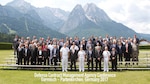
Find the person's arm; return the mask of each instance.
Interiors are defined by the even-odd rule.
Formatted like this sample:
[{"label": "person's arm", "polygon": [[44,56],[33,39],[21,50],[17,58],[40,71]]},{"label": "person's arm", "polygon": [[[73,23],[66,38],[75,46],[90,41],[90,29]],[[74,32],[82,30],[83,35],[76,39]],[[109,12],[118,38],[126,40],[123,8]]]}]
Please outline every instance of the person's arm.
[{"label": "person's arm", "polygon": [[60,58],[62,58],[62,52],[60,50]]},{"label": "person's arm", "polygon": [[62,58],[62,47],[60,50],[60,58]]},{"label": "person's arm", "polygon": [[85,55],[84,56],[86,61],[86,56],[87,56],[85,52],[84,50],[84,53]]},{"label": "person's arm", "polygon": [[111,51],[108,51],[109,55],[108,53],[108,60],[110,60],[111,53],[109,52]]},{"label": "person's arm", "polygon": [[77,55],[78,57],[77,61],[78,60],[79,62],[79,56],[80,50]]},{"label": "person's arm", "polygon": [[110,61],[111,60],[112,61],[114,57],[113,57],[112,53],[110,53],[110,58],[108,53],[108,57]]},{"label": "person's arm", "polygon": [[137,51],[139,54],[139,45],[137,45]]},{"label": "person's arm", "polygon": [[70,52],[68,52],[68,60],[70,57]]},{"label": "person's arm", "polygon": [[70,58],[70,51],[68,47],[68,58]]},{"label": "person's arm", "polygon": [[119,53],[115,52],[115,59],[117,59],[117,54]]},{"label": "person's arm", "polygon": [[102,53],[102,57],[104,58],[104,50]]},{"label": "person's arm", "polygon": [[31,59],[31,51],[32,50],[28,49],[29,53],[28,51],[29,55],[29,59]]}]

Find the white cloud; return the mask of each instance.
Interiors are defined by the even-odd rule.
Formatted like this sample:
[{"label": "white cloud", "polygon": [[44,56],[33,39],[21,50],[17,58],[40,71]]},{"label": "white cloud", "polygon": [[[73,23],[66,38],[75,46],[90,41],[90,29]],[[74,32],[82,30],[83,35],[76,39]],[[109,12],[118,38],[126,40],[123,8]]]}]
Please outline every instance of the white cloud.
[{"label": "white cloud", "polygon": [[150,10],[149,12],[150,6],[150,0],[104,0],[97,5],[105,11],[106,11],[107,14],[114,20],[118,22],[122,23],[131,28],[137,32],[142,33],[146,33],[150,34]]},{"label": "white cloud", "polygon": [[7,4],[9,2],[14,1],[12,0],[0,0],[0,4],[3,5]]},{"label": "white cloud", "polygon": [[25,1],[29,2],[33,5],[37,7],[42,7],[47,6],[55,8],[60,8],[67,11],[70,11],[78,4],[84,5],[88,3],[96,3],[101,1],[99,0],[25,0]]}]

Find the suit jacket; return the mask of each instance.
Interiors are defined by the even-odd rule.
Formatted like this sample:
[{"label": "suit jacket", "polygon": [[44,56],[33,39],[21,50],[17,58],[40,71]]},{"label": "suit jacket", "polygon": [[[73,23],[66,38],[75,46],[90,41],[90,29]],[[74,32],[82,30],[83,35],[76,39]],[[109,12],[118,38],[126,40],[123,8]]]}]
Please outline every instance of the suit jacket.
[{"label": "suit jacket", "polygon": [[[111,53],[111,57],[110,55],[111,61],[117,61],[117,52],[115,51],[114,55],[112,50]],[[113,58],[114,58],[114,59],[113,60]]]},{"label": "suit jacket", "polygon": [[48,58],[50,55],[50,50],[48,49],[46,50],[44,50],[42,51],[44,58]]},{"label": "suit jacket", "polygon": [[70,54],[70,59],[72,60],[76,60],[78,58],[77,53],[78,55],[78,51],[76,49],[74,53],[73,53],[71,49]]},{"label": "suit jacket", "polygon": [[[128,53],[131,54],[132,52],[132,47],[130,43],[128,43]],[[124,46],[124,53],[126,53],[126,43]]]},{"label": "suit jacket", "polygon": [[38,49],[36,48],[34,49],[32,49],[31,52],[31,56],[32,58],[36,58],[38,55]]},{"label": "suit jacket", "polygon": [[87,44],[86,46],[86,50],[88,50],[90,46],[91,47],[92,47],[93,50],[95,46],[93,45],[95,44]]},{"label": "suit jacket", "polygon": [[118,50],[118,45],[117,44],[113,45],[113,43],[110,47],[110,51],[113,49],[111,48],[116,48],[114,49]]},{"label": "suit jacket", "polygon": [[44,54],[42,50],[42,54],[40,56],[39,51],[38,49],[37,54],[38,59],[39,58],[43,58],[44,57],[43,54]]},{"label": "suit jacket", "polygon": [[19,58],[23,58],[24,54],[24,49],[22,47],[19,51],[19,47],[17,50],[17,57]]},{"label": "suit jacket", "polygon": [[[82,46],[83,46],[83,50],[86,50],[86,43],[83,45]],[[80,49],[81,45],[77,46],[79,47],[79,51]]]},{"label": "suit jacket", "polygon": [[57,59],[59,56],[59,50],[60,49],[56,48],[56,52],[55,54],[54,49],[53,47],[52,54],[53,58],[55,55]]},{"label": "suit jacket", "polygon": [[109,45],[103,45],[102,48],[103,52],[105,49],[105,47],[108,47],[108,51],[112,51],[111,50]]},{"label": "suit jacket", "polygon": [[96,59],[101,58],[103,58],[101,49],[98,53],[97,49],[95,52],[95,55]]},{"label": "suit jacket", "polygon": [[31,56],[31,52],[29,48],[27,48],[27,55],[25,52],[26,47],[24,50],[24,56],[27,57],[25,56],[30,57]]},{"label": "suit jacket", "polygon": [[87,51],[87,60],[91,59],[89,58],[93,59],[94,57],[94,51],[92,50],[91,56],[89,51]]},{"label": "suit jacket", "polygon": [[122,45],[119,49],[119,47],[118,45],[117,52],[119,54],[125,53],[124,52],[124,46]]}]

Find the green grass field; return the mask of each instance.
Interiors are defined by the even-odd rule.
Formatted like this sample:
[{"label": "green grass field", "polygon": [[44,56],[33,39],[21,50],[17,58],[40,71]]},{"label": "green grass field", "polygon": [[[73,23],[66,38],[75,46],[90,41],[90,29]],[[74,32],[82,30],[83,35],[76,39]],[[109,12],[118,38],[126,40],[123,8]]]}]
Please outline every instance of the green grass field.
[{"label": "green grass field", "polygon": [[[104,73],[107,74],[114,74],[117,76],[115,77],[110,77],[109,76],[108,81],[102,82],[84,82],[86,81],[80,82],[64,82],[60,81],[54,82],[45,82],[41,81],[41,78],[36,78],[34,74],[36,73],[45,74],[51,73],[52,74],[62,74],[64,73],[60,71],[37,71],[21,70],[2,70],[1,68],[0,73],[0,84],[101,84],[99,83],[104,84],[146,84],[150,83],[150,71],[126,71],[112,72]],[[11,55],[13,51],[11,50],[0,50],[0,55],[1,59],[0,60],[0,64],[5,63],[2,61],[6,60],[4,58],[10,57],[8,56]],[[145,57],[145,54],[142,53],[146,53],[149,51],[147,50],[141,50],[140,53],[140,57]],[[83,72],[86,74],[102,74],[105,72]],[[64,72],[66,74],[84,74],[81,72]]]}]

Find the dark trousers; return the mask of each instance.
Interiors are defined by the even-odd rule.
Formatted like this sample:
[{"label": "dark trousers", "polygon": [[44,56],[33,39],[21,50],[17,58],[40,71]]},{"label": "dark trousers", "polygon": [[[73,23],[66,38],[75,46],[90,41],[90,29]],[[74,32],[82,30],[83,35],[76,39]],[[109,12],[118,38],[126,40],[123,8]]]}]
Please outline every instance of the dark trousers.
[{"label": "dark trousers", "polygon": [[58,56],[59,62],[61,62],[61,58],[60,55]]},{"label": "dark trousers", "polygon": [[88,71],[90,71],[90,66],[91,68],[92,72],[93,70],[93,65],[94,67],[93,63],[93,59],[89,60],[88,58],[87,62],[88,60]]},{"label": "dark trousers", "polygon": [[36,57],[32,57],[31,60],[31,65],[36,65]]},{"label": "dark trousers", "polygon": [[72,71],[73,66],[74,64],[74,69],[76,72],[76,60],[75,59],[71,59],[71,63],[70,67]]},{"label": "dark trousers", "polygon": [[26,65],[26,62],[28,66],[29,64],[29,58],[30,57],[26,56],[24,58],[24,65]]},{"label": "dark trousers", "polygon": [[101,66],[101,58],[100,60],[96,59],[96,72],[99,64],[99,70],[102,71]]},{"label": "dark trousers", "polygon": [[57,64],[57,60],[58,62],[57,58],[58,57],[53,57],[55,67]]},{"label": "dark trousers", "polygon": [[125,61],[130,61],[130,54],[128,53],[124,53]]},{"label": "dark trousers", "polygon": [[112,70],[115,71],[117,70],[117,63],[116,59],[111,61],[112,65]]},{"label": "dark trousers", "polygon": [[45,66],[47,62],[47,65],[49,65],[49,61],[48,57],[44,57],[44,64]]},{"label": "dark trousers", "polygon": [[22,65],[22,57],[18,57],[18,65]]},{"label": "dark trousers", "polygon": [[119,61],[123,61],[122,54],[123,53],[119,54]]},{"label": "dark trousers", "polygon": [[[124,54],[125,60],[125,61],[129,62],[130,60],[130,54],[125,52]],[[124,65],[126,65],[131,63],[127,63]]]},{"label": "dark trousers", "polygon": [[42,65],[42,58],[38,58],[38,65]]}]

